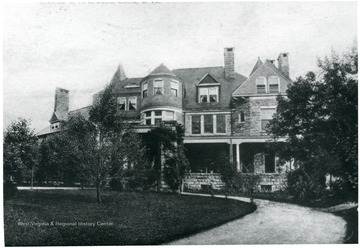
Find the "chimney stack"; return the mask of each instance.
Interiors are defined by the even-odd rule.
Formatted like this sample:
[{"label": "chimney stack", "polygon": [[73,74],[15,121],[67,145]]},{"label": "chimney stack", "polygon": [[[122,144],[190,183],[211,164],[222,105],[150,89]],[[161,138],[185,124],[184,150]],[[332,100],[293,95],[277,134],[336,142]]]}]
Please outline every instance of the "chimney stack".
[{"label": "chimney stack", "polygon": [[61,121],[67,121],[68,117],[69,107],[69,90],[64,89],[60,88],[56,88],[55,97],[54,113],[56,114],[57,118]]},{"label": "chimney stack", "polygon": [[289,53],[281,53],[278,57],[278,67],[282,72],[288,76],[289,76]]},{"label": "chimney stack", "polygon": [[234,48],[232,47],[228,48],[225,48],[224,51],[224,63],[225,73],[225,77],[227,80],[231,80],[235,79],[234,61]]}]

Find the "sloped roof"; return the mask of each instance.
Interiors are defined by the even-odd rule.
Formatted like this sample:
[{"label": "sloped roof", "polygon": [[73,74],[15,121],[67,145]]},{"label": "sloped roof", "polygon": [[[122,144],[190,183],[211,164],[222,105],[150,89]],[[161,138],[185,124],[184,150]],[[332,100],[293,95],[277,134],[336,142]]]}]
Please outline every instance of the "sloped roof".
[{"label": "sloped roof", "polygon": [[47,135],[53,133],[55,133],[61,131],[61,129],[51,129],[51,128],[50,124],[49,126],[43,129],[36,134],[38,136],[42,136]]},{"label": "sloped roof", "polygon": [[153,70],[149,75],[149,76],[153,76],[167,74],[169,75],[176,76],[172,71],[167,68],[164,64],[161,64]]},{"label": "sloped roof", "polygon": [[260,59],[260,57],[258,57],[258,59],[253,69],[250,74],[250,77],[263,63]]},{"label": "sloped roof", "polygon": [[198,83],[198,85],[210,85],[219,84],[219,82],[212,76],[210,75],[212,74],[206,74]]},{"label": "sloped roof", "polygon": [[[280,80],[280,93],[285,93],[288,84],[292,82],[291,78],[285,74],[279,69],[278,69],[271,61],[267,60],[251,74],[248,79],[233,92],[233,96],[257,95],[256,90],[256,78],[260,76],[268,77],[271,76],[279,76]],[[260,94],[263,95],[267,95],[265,94]]]},{"label": "sloped roof", "polygon": [[90,118],[89,117],[89,113],[90,109],[92,106],[93,105],[89,105],[89,106],[74,110],[73,110],[69,112],[69,116],[81,115],[82,116],[86,119]]},{"label": "sloped roof", "polygon": [[[174,74],[183,82],[184,88],[183,109],[188,111],[195,110],[229,110],[230,101],[232,92],[243,83],[247,78],[235,72],[235,79],[230,81],[226,80],[224,71],[224,67],[220,66],[217,67],[192,68],[178,69],[173,70]],[[198,103],[197,90],[197,85],[201,79],[203,79],[207,74],[211,75],[216,81],[220,83],[219,102],[217,103]]]}]

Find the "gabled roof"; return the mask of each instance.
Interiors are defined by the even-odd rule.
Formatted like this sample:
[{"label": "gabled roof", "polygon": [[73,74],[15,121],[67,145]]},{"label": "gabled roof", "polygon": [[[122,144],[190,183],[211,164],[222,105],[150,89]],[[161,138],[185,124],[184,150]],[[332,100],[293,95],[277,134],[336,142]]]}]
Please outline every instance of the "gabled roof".
[{"label": "gabled roof", "polygon": [[[185,111],[200,110],[229,110],[230,101],[232,92],[243,83],[247,78],[235,72],[235,79],[230,81],[226,80],[225,76],[224,67],[219,66],[217,67],[194,68],[178,69],[173,70],[174,74],[183,82],[184,89],[183,108]],[[217,103],[198,103],[197,90],[197,85],[201,79],[205,79],[207,75],[209,75],[220,84],[220,101]]]},{"label": "gabled roof", "polygon": [[[257,95],[256,92],[256,78],[260,76],[266,76],[264,77],[274,76],[278,76],[280,79],[280,93],[285,93],[288,84],[292,82],[291,78],[285,74],[279,69],[271,62],[271,61],[267,60],[254,71],[252,73],[246,81],[241,85],[233,92],[233,96],[238,96]],[[265,94],[260,94],[263,95],[267,95]]]},{"label": "gabled roof", "polygon": [[62,121],[67,121],[68,119],[68,113],[64,111],[55,111],[55,113],[54,111],[50,120],[51,123]]},{"label": "gabled roof", "polygon": [[216,85],[221,84],[212,76],[210,75],[212,74],[206,74],[198,83],[198,85]]},{"label": "gabled roof", "polygon": [[149,75],[149,76],[153,76],[167,74],[173,76],[177,76],[163,64],[160,64],[159,66],[152,71]]},{"label": "gabled roof", "polygon": [[253,69],[250,74],[250,77],[263,63],[260,59],[260,57],[258,57],[258,59]]}]

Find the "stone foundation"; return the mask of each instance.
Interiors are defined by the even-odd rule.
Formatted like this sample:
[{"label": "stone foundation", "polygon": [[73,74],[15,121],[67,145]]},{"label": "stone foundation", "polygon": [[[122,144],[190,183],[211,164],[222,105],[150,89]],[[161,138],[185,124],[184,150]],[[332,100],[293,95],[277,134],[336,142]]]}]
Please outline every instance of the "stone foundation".
[{"label": "stone foundation", "polygon": [[[187,173],[184,178],[183,183],[183,190],[185,191],[190,190],[188,191],[195,190],[202,190],[207,189],[210,187],[215,190],[220,190],[224,188],[225,184],[221,179],[221,174],[217,173]],[[243,178],[245,181],[253,175],[259,175],[260,179],[257,191],[270,192],[277,191],[284,188],[286,183],[286,174],[282,173],[261,173],[257,174],[249,173],[242,173]]]}]

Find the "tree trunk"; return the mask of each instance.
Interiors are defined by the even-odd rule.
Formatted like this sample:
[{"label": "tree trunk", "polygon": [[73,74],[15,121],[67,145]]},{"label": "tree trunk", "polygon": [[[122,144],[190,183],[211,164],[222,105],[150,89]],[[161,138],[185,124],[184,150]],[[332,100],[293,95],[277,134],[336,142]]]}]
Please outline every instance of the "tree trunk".
[{"label": "tree trunk", "polygon": [[100,203],[101,203],[101,189],[100,185],[98,185],[96,186],[97,194],[97,202]]},{"label": "tree trunk", "polygon": [[31,190],[33,190],[33,176],[34,178],[33,168],[31,168]]}]

